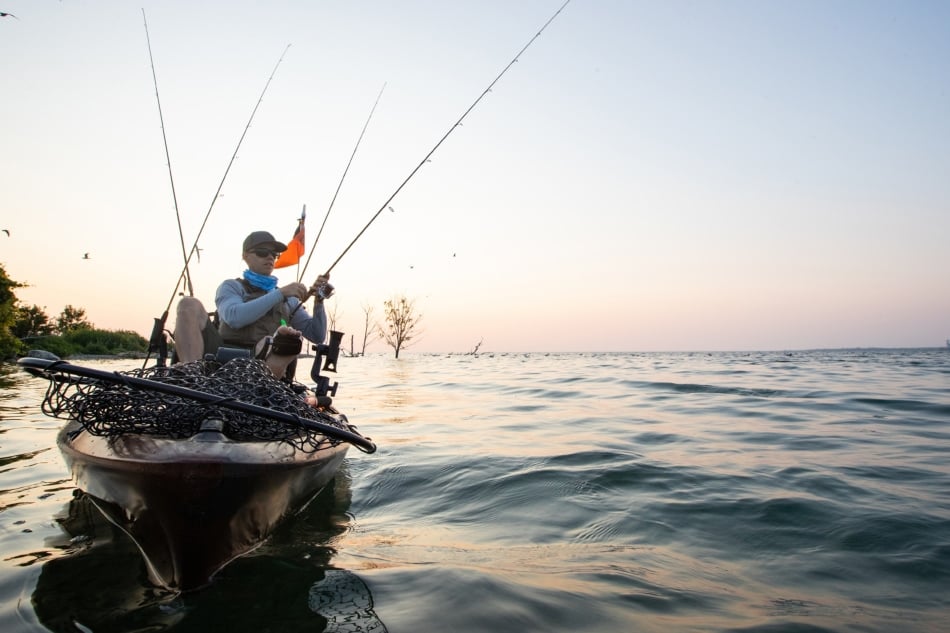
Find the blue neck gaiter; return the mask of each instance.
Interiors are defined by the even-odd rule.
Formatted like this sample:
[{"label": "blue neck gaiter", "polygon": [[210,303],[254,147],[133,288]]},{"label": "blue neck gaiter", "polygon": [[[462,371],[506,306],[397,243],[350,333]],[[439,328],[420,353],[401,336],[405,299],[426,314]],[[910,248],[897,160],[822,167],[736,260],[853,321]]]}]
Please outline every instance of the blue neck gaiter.
[{"label": "blue neck gaiter", "polygon": [[276,288],[278,280],[276,276],[268,276],[255,273],[249,269],[244,271],[243,276],[251,285],[268,292]]}]

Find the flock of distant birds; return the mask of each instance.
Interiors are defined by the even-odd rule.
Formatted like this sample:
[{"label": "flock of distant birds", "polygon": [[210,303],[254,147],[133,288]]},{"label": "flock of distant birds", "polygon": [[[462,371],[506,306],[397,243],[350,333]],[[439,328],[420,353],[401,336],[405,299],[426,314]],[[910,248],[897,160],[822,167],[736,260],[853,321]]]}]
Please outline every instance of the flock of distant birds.
[{"label": "flock of distant birds", "polygon": [[[91,259],[90,255],[91,254],[87,252],[83,254],[82,259],[87,260]],[[0,229],[4,233],[9,237],[11,235],[9,229]],[[200,252],[204,249],[196,248],[197,253],[198,257],[198,261],[200,262]],[[391,212],[395,212],[395,211],[391,205],[387,207]],[[0,12],[0,17],[4,16],[9,15],[4,13]],[[410,265],[409,268],[414,270],[414,265]],[[457,254],[453,252],[452,257],[454,258]]]},{"label": "flock of distant birds", "polygon": [[[5,233],[9,238],[11,235],[10,230],[6,229],[0,229],[3,233]],[[86,260],[91,259],[90,255],[88,252],[84,253],[82,259]],[[10,14],[5,14],[1,12],[0,13],[0,17]],[[16,16],[11,16],[14,17]]]},{"label": "flock of distant birds", "polygon": [[[87,260],[91,259],[90,255],[91,254],[87,252],[83,254],[82,259]],[[9,229],[0,229],[4,233],[9,237],[11,235]],[[196,249],[199,253],[198,257],[200,263],[200,251],[203,249]],[[456,253],[452,253],[452,258],[456,257]],[[414,265],[410,265],[409,268],[414,269]],[[393,211],[392,207],[387,207],[392,211]]]},{"label": "flock of distant birds", "polygon": [[[15,19],[20,19],[13,14],[8,12],[4,12],[0,11],[0,18],[5,17],[11,17]],[[9,238],[11,232],[7,229],[1,229]],[[84,253],[82,259],[90,259],[90,253]]]},{"label": "flock of distant birds", "polygon": [[[9,17],[13,18],[18,20],[17,16],[11,13],[7,12],[0,11],[0,18]],[[2,229],[2,232],[6,234],[9,238],[11,234],[8,229]],[[90,253],[84,253],[82,259],[90,259]]]}]

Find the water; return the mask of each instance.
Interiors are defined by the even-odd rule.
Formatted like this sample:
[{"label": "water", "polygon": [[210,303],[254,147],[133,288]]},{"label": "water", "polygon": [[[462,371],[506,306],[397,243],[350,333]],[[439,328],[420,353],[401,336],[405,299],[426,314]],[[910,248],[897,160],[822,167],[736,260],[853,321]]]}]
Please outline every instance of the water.
[{"label": "water", "polygon": [[[45,382],[10,368],[0,379],[0,630],[10,633],[33,631],[362,631],[383,632],[586,631],[930,632],[950,630],[950,351],[934,349],[821,351],[792,353],[413,355],[340,359],[338,406],[381,446],[374,456],[351,450],[333,490],[327,490],[258,550],[228,566],[206,590],[177,597],[149,587],[137,550],[74,494],[53,438],[61,423],[38,412]],[[134,361],[89,363],[111,369],[132,368]]]}]

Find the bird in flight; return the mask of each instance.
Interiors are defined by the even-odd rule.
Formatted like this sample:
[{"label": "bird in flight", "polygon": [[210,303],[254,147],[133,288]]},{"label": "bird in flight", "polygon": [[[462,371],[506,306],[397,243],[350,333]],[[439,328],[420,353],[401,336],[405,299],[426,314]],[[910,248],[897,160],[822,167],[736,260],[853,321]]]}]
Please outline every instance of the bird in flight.
[{"label": "bird in flight", "polygon": [[14,19],[18,19],[17,16],[14,15],[10,13],[4,12],[0,12],[0,17],[13,17]]},{"label": "bird in flight", "polygon": [[10,236],[10,231],[6,229],[2,229],[3,232],[6,233],[7,236]]}]

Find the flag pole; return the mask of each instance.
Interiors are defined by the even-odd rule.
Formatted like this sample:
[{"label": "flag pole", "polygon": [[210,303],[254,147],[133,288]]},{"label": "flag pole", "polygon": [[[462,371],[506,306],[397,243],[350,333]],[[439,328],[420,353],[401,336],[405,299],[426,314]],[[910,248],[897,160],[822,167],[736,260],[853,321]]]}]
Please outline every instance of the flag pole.
[{"label": "flag pole", "polygon": [[[306,207],[304,203],[300,218],[299,218],[292,237],[287,244],[287,248],[280,256],[275,264],[275,268],[285,268],[297,263],[299,272],[300,261],[305,251],[305,229]],[[290,258],[292,251],[293,259]]]},{"label": "flag pole", "polygon": [[[301,249],[305,248],[305,228],[306,204],[303,204],[301,215],[299,222],[299,228],[301,232],[299,240]],[[302,276],[301,267],[301,262],[303,251],[302,249],[297,261],[297,269],[296,280],[299,282]]]}]

